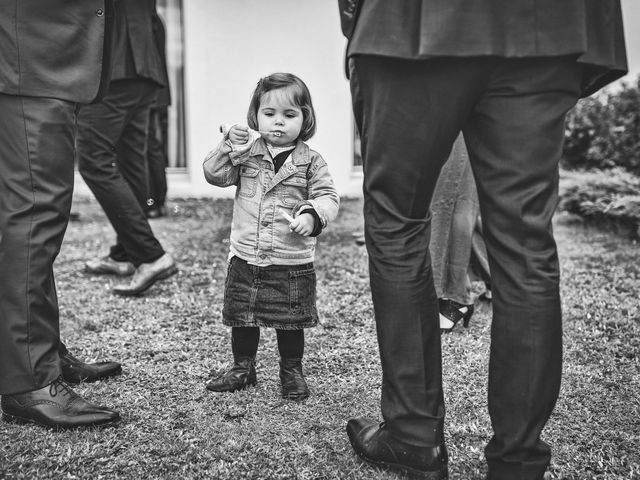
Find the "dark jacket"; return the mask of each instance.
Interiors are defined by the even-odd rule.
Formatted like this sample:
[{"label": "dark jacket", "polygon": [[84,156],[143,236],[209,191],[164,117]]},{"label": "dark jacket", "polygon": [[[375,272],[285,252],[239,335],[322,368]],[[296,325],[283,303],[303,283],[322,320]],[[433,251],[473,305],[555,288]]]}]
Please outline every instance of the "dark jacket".
[{"label": "dark jacket", "polygon": [[153,24],[155,40],[162,64],[164,75],[167,80],[165,86],[158,91],[155,107],[162,108],[171,105],[171,96],[168,77],[168,69],[166,55],[166,30],[163,22],[159,15],[155,14]]},{"label": "dark jacket", "polygon": [[114,48],[112,68],[113,72],[112,79],[117,80],[127,78],[145,78],[153,81],[160,86],[168,85],[166,70],[157,47],[155,25],[156,8],[154,0],[117,0],[115,4],[116,10],[116,19]]},{"label": "dark jacket", "polygon": [[15,95],[56,98],[74,102],[88,103],[96,99],[102,86],[108,81],[108,69],[103,68],[103,56],[105,52],[105,37],[109,36],[109,21],[111,10],[109,0],[0,0],[0,93]]},{"label": "dark jacket", "polygon": [[439,56],[478,56],[529,57],[575,55],[584,68],[583,92],[586,96],[626,73],[627,67],[620,1],[616,0],[409,0],[398,1],[377,0],[339,0],[343,31],[350,39],[347,55],[367,54],[412,59],[424,59]]}]

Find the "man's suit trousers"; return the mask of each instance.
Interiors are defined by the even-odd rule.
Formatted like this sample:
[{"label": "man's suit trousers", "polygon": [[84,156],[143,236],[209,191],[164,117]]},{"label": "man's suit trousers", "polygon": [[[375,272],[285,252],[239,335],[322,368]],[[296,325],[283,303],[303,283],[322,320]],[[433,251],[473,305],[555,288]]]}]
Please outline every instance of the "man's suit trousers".
[{"label": "man's suit trousers", "polygon": [[116,260],[132,262],[135,266],[156,260],[164,254],[164,250],[154,235],[145,214],[147,191],[146,147],[149,113],[158,90],[153,82],[142,79],[124,79],[111,82],[107,94],[100,102],[81,107],[78,118],[78,169],[103,209],[117,235],[116,245],[112,246],[110,256]]},{"label": "man's suit trousers", "polygon": [[436,445],[443,442],[444,409],[438,308],[429,256],[430,219],[429,206],[438,175],[460,130],[464,133],[477,186],[493,282],[493,310],[489,374],[489,409],[494,435],[485,451],[492,479],[540,479],[550,460],[550,449],[539,437],[556,403],[561,379],[562,336],[558,257],[551,224],[558,197],[558,164],[562,148],[565,114],[580,97],[581,70],[573,57],[507,59],[496,57],[442,58],[415,61],[363,55],[351,58],[351,83],[355,118],[361,135],[364,166],[364,202],[365,236],[369,257],[370,279],[383,373],[381,409],[391,435],[414,445]]},{"label": "man's suit trousers", "polygon": [[14,96],[0,94],[0,202],[0,394],[11,394],[37,389],[49,384],[60,375],[59,356],[59,315],[53,270],[53,263],[60,249],[68,222],[72,199],[74,168],[74,143],[77,104],[55,99]]}]

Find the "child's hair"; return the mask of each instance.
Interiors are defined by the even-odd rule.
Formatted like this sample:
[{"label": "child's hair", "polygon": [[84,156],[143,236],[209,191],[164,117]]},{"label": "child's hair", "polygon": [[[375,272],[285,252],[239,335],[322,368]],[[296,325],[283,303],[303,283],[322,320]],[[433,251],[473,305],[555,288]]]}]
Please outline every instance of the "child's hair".
[{"label": "child's hair", "polygon": [[261,99],[264,94],[273,90],[287,88],[291,93],[290,100],[303,111],[303,121],[300,136],[301,140],[307,140],[315,134],[316,128],[316,123],[315,112],[312,103],[310,93],[305,83],[298,77],[290,73],[275,73],[260,79],[253,93],[247,115],[247,121],[250,128],[258,130],[257,116],[260,105]]}]

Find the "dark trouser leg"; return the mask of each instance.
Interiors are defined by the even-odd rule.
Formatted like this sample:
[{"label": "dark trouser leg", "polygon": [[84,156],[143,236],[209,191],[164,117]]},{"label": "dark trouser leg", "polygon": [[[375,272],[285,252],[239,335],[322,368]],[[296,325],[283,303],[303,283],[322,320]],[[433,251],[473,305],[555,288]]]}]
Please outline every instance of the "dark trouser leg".
[{"label": "dark trouser leg", "polygon": [[145,152],[147,124],[150,106],[155,96],[155,87],[148,81],[124,80],[110,83],[108,94],[101,102],[81,107],[78,120],[78,165],[80,173],[100,204],[117,234],[117,244],[112,250],[112,258],[121,261],[130,261],[135,265],[153,261],[164,255],[164,250],[153,234],[144,212],[146,197],[146,171]]},{"label": "dark trouser leg", "polygon": [[[354,59],[351,82],[355,117],[361,134],[364,165],[364,210],[366,243],[369,256],[370,280],[383,374],[381,408],[390,433],[400,440],[415,445],[434,446],[443,443],[444,405],[443,401],[438,303],[433,283],[429,254],[430,203],[438,175],[459,132],[474,95],[473,78],[457,76],[458,70],[445,61],[417,62],[362,56]],[[453,99],[442,93],[444,87],[461,94]]]},{"label": "dark trouser leg", "polygon": [[147,207],[159,207],[165,204],[167,189],[166,173],[165,171],[167,163],[166,154],[166,139],[163,124],[166,120],[167,110],[165,106],[161,108],[152,108],[150,114],[148,138],[147,163],[148,171],[148,192]]},{"label": "dark trouser leg", "polygon": [[52,99],[0,95],[0,271],[0,394],[11,394],[38,389],[50,383],[60,375],[58,348],[59,336],[59,314],[52,265],[60,249],[68,221],[72,201],[76,105],[68,102]]},{"label": "dark trouser leg", "polygon": [[551,223],[558,196],[558,165],[563,141],[565,112],[575,104],[580,92],[580,73],[575,62],[567,58],[544,59],[504,60],[494,67],[486,92],[476,105],[464,131],[477,181],[485,238],[488,250],[493,288],[493,312],[491,353],[489,371],[489,408],[494,434],[486,450],[491,479],[541,479],[550,459],[550,448],[539,437],[554,407],[559,392],[561,375],[562,339],[558,258]]},{"label": "dark trouser leg", "polygon": [[[564,115],[578,98],[580,73],[576,64],[568,58],[505,61],[489,58],[443,59],[420,62],[406,62],[362,57],[356,60],[353,84],[355,116],[362,134],[365,175],[365,228],[370,259],[370,273],[384,378],[381,410],[395,436],[414,441],[438,418],[433,399],[442,393],[434,372],[439,369],[439,346],[433,340],[432,286],[423,287],[430,275],[428,261],[422,255],[426,227],[420,228],[419,216],[412,213],[422,191],[429,201],[437,171],[447,152],[441,150],[453,142],[452,133],[463,127],[478,188],[495,292],[489,387],[490,412],[495,434],[486,452],[492,478],[540,479],[549,459],[549,448],[538,438],[555,404],[558,393],[561,363],[561,323],[557,256],[550,225],[557,198],[557,165],[561,150]],[[428,321],[410,321],[416,312]],[[406,420],[414,418],[417,430]],[[428,298],[421,309],[419,299]],[[420,347],[426,360],[419,360]]]}]

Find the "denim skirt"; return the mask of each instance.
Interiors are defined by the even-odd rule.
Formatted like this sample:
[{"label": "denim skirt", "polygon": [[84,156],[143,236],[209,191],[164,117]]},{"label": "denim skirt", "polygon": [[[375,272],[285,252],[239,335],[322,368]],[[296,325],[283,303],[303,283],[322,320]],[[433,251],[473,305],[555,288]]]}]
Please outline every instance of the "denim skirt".
[{"label": "denim skirt", "polygon": [[273,265],[262,267],[249,264],[245,261],[235,256],[229,260],[224,296],[223,323],[228,326],[237,327],[266,327],[289,330],[306,328],[316,326],[318,322],[318,315],[316,305],[316,276],[313,263],[298,265]]}]

